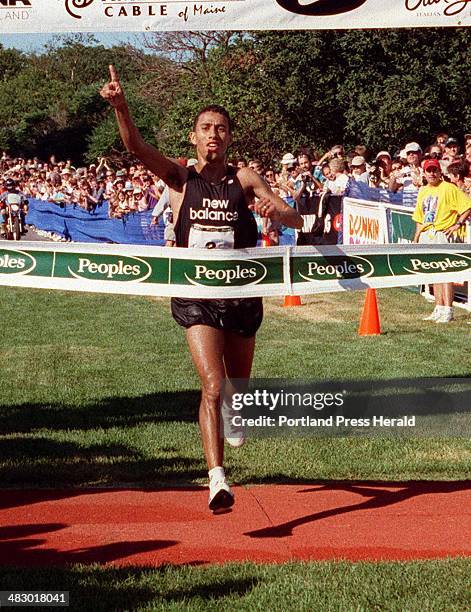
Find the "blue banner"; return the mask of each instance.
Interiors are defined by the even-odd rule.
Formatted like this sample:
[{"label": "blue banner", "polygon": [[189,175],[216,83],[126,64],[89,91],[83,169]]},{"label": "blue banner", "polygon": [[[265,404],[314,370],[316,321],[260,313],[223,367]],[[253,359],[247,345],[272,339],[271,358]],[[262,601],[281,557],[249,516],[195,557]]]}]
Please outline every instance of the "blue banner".
[{"label": "blue banner", "polygon": [[[126,244],[143,244],[157,246],[165,245],[164,232],[165,227],[161,216],[157,225],[151,226],[151,211],[128,213],[121,219],[109,218],[109,205],[106,201],[94,210],[89,212],[77,205],[69,204],[63,206],[53,203],[34,199],[30,199],[26,223],[34,226],[40,230],[56,233],[75,242],[91,242]],[[280,237],[280,245],[294,245],[294,229],[283,227],[282,233]]]},{"label": "blue banner", "polygon": [[62,206],[57,204],[33,199],[29,199],[29,211],[25,222],[32,225],[41,230],[57,233],[75,242],[102,242],[125,244],[143,244],[161,246],[165,245],[164,234],[164,225],[161,217],[158,225],[151,226],[151,211],[129,213],[121,219],[109,218],[109,207],[106,201],[94,210],[89,212],[77,205],[69,204]]}]

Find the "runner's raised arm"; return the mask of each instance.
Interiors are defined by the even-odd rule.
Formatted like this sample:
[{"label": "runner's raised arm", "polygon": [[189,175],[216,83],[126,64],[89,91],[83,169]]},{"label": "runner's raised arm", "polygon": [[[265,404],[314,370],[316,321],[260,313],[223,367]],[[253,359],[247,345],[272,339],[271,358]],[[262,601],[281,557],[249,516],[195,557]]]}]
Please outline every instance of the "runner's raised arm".
[{"label": "runner's raised arm", "polygon": [[101,89],[100,94],[114,108],[121,137],[126,149],[142,161],[150,171],[156,174],[167,184],[176,191],[181,191],[188,175],[187,169],[163,155],[154,147],[146,143],[132,120],[124,93],[115,67],[109,65],[110,81]]}]

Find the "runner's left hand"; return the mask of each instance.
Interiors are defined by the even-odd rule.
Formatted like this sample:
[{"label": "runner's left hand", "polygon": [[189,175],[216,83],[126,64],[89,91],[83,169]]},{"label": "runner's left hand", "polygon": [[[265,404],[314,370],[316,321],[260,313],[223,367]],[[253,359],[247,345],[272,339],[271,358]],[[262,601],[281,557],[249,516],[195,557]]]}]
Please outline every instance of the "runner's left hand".
[{"label": "runner's left hand", "polygon": [[275,205],[269,198],[262,197],[253,204],[248,207],[262,217],[270,218],[272,220],[279,220],[280,214]]}]

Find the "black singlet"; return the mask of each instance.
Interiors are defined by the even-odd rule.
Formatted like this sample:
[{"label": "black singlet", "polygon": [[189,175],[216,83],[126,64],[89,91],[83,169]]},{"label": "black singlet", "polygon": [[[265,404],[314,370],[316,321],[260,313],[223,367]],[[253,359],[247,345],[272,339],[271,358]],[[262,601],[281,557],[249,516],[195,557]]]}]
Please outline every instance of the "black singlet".
[{"label": "black singlet", "polygon": [[[236,175],[237,170],[229,165],[226,177],[218,184],[210,183],[200,176],[194,168],[190,168],[184,197],[175,226],[176,246],[195,248],[247,248],[256,246],[258,234],[257,227],[253,214],[247,206],[245,195],[239,180]],[[204,325],[232,332],[244,337],[253,337],[261,324],[263,317],[263,307],[262,298],[223,299],[200,299],[172,298],[171,302],[172,314],[177,323],[186,328],[196,325]]]},{"label": "black singlet", "polygon": [[256,246],[258,234],[257,227],[253,214],[247,206],[246,199],[242,186],[236,175],[238,169],[228,166],[226,176],[220,183],[214,184],[207,181],[193,168],[189,169],[185,195],[180,209],[175,227],[176,243],[177,247],[224,248],[247,248]]}]

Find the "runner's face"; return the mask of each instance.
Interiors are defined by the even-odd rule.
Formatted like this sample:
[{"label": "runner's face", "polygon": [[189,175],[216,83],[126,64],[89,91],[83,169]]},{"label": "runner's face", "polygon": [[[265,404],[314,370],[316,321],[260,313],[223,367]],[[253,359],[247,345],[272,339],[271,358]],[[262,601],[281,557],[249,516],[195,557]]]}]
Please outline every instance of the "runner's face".
[{"label": "runner's face", "polygon": [[208,161],[214,161],[224,159],[227,149],[231,142],[231,136],[227,119],[221,114],[214,112],[207,112],[202,114],[199,118],[194,132],[190,133],[190,139],[193,145],[195,145],[199,156]]}]

